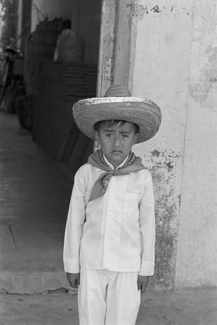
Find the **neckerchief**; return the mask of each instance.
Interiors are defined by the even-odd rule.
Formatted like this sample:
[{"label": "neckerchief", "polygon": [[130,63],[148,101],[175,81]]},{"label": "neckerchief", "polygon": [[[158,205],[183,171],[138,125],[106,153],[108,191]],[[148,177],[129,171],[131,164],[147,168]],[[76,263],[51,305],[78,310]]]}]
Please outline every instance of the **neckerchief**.
[{"label": "neckerchief", "polygon": [[106,172],[102,174],[101,174],[94,184],[91,193],[89,200],[89,202],[98,198],[105,194],[111,177],[114,176],[131,174],[129,173],[139,171],[146,168],[144,166],[142,163],[140,157],[136,157],[134,153],[132,152],[131,151],[127,160],[123,166],[114,170],[109,166],[108,166],[103,157],[103,153],[101,149],[99,149],[89,156],[88,161],[89,164],[102,170]]}]

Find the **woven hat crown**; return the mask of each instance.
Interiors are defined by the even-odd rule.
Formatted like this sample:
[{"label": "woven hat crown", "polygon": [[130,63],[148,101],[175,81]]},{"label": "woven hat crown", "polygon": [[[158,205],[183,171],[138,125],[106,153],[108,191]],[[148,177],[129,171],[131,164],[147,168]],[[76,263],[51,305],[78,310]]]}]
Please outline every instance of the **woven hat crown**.
[{"label": "woven hat crown", "polygon": [[112,85],[106,92],[104,96],[105,97],[130,97],[132,96],[129,90],[125,87],[121,85]]},{"label": "woven hat crown", "polygon": [[152,101],[148,99],[137,97],[133,97],[128,89],[122,85],[112,85],[107,91],[103,97],[84,99],[79,101],[73,105],[73,115],[76,123],[80,130],[87,136],[93,140],[95,139],[95,124],[100,121],[111,120],[122,120],[136,124],[139,128],[139,136],[136,143],[138,143],[146,141],[152,138],[157,132],[160,126],[162,117],[160,107]]}]

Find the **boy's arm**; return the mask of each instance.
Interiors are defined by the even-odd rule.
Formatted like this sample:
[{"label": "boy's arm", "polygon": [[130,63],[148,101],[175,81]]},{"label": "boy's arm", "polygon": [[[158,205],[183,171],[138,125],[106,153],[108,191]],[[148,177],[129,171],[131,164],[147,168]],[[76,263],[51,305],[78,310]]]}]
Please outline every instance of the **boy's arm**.
[{"label": "boy's arm", "polygon": [[80,263],[79,259],[80,243],[83,231],[83,227],[85,218],[85,197],[86,191],[85,180],[81,168],[75,175],[74,183],[69,208],[66,226],[65,233],[64,241],[63,258],[65,272],[73,274],[76,274],[80,272]]},{"label": "boy's arm", "polygon": [[141,266],[139,274],[141,276],[150,276],[154,274],[155,250],[155,221],[154,202],[154,198],[152,178],[150,173],[148,171],[148,177],[145,183],[145,189],[143,197],[141,201],[140,208],[140,221],[141,243],[142,247]]}]

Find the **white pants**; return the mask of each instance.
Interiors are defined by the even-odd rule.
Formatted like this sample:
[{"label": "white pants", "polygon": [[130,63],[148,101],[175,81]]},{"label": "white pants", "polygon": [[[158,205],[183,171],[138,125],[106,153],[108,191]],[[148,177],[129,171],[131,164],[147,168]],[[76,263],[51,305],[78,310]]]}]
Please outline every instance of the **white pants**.
[{"label": "white pants", "polygon": [[135,324],[140,304],[140,291],[138,291],[137,284],[138,272],[113,272],[106,270],[97,270],[81,268],[80,281],[80,285],[78,293],[78,304],[80,325],[133,325]]}]

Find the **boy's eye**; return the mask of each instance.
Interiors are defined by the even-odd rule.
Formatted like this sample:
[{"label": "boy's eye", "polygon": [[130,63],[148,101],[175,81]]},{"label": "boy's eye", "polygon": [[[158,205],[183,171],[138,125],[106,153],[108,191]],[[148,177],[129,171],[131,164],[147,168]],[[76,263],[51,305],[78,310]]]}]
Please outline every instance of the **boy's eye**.
[{"label": "boy's eye", "polygon": [[127,138],[129,136],[127,134],[123,134],[123,138]]},{"label": "boy's eye", "polygon": [[110,137],[108,138],[112,137],[112,134],[106,134],[106,137]]}]

